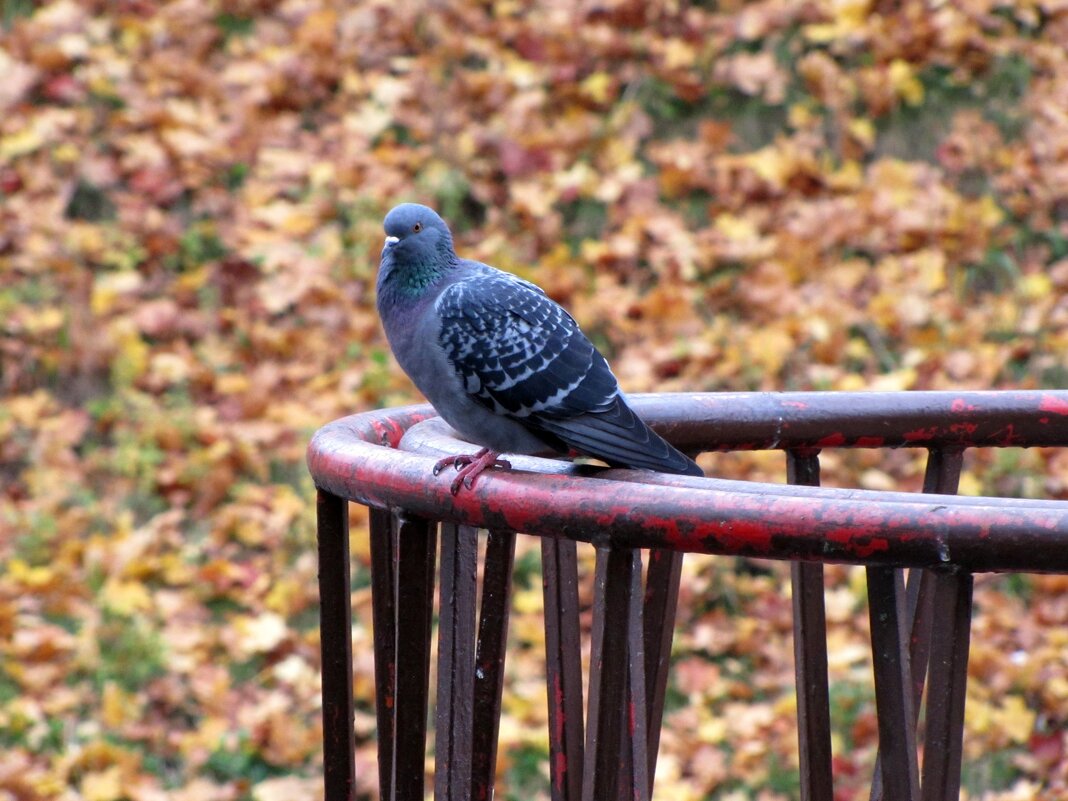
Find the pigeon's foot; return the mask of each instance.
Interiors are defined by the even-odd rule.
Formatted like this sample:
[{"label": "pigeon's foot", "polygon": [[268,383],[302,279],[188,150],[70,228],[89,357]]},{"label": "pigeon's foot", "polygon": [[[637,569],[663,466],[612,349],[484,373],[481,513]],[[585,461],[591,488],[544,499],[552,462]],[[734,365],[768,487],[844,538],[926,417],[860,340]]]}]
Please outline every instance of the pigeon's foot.
[{"label": "pigeon's foot", "polygon": [[490,467],[510,468],[511,464],[507,460],[499,459],[499,453],[483,448],[475,454],[448,456],[438,461],[434,466],[433,473],[436,477],[446,466],[454,465],[459,472],[449,489],[454,496],[459,492],[461,486],[471,489],[476,477]]}]

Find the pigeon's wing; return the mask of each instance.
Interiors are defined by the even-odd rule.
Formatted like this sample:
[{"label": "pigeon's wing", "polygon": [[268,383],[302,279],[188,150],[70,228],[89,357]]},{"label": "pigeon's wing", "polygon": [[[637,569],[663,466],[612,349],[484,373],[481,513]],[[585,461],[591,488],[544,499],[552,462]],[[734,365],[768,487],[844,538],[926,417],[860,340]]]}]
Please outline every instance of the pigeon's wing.
[{"label": "pigeon's wing", "polygon": [[620,390],[607,364],[566,311],[531,284],[504,274],[483,274],[454,284],[443,291],[436,304],[442,321],[441,344],[468,393],[496,413],[523,420],[539,413],[571,416],[587,412],[608,410]]},{"label": "pigeon's wing", "polygon": [[468,394],[493,412],[518,420],[553,444],[564,445],[615,465],[699,474],[697,466],[653,432],[629,408],[607,363],[568,313],[534,285],[504,273],[486,271],[447,287],[436,301],[441,320],[441,344]]}]

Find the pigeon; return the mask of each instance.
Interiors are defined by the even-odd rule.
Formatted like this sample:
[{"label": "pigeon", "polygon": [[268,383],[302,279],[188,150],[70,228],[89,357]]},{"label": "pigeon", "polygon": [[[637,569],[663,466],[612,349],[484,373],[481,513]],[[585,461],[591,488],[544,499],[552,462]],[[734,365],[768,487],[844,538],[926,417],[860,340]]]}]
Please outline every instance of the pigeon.
[{"label": "pigeon", "polygon": [[435,211],[423,205],[404,203],[393,208],[384,219],[385,237],[377,280],[377,307],[388,341],[399,364],[444,420],[467,441],[482,447],[474,454],[448,456],[435,464],[434,476],[450,465],[459,471],[449,490],[456,496],[462,486],[470,490],[477,476],[490,467],[511,468],[500,454],[575,453],[595,457],[612,466],[700,476],[702,468],[650,429],[629,406],[607,362],[568,313],[532,282],[482,263],[457,257],[449,227]]}]

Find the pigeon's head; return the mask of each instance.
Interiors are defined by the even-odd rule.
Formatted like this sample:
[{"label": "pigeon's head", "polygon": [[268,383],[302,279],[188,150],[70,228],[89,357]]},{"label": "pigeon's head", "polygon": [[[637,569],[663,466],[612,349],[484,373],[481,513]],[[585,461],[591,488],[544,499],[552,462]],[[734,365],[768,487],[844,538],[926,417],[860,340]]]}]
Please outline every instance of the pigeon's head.
[{"label": "pigeon's head", "polygon": [[454,256],[451,234],[446,224],[437,213],[428,207],[412,203],[404,203],[393,208],[385,217],[384,226],[386,237],[382,255],[389,254],[393,259],[414,264],[424,264],[441,260],[451,260]]}]

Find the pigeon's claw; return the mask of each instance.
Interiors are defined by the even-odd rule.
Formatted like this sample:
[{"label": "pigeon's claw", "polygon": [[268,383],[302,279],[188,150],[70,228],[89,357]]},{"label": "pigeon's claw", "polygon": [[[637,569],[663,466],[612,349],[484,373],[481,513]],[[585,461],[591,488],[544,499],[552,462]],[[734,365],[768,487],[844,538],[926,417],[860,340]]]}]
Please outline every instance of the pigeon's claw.
[{"label": "pigeon's claw", "polygon": [[436,463],[433,470],[435,477],[445,468],[451,465],[456,467],[458,474],[451,485],[450,490],[453,495],[457,494],[462,486],[471,489],[477,476],[490,467],[499,467],[507,469],[511,467],[510,462],[499,458],[499,453],[484,448],[474,454],[456,455],[443,458]]}]

